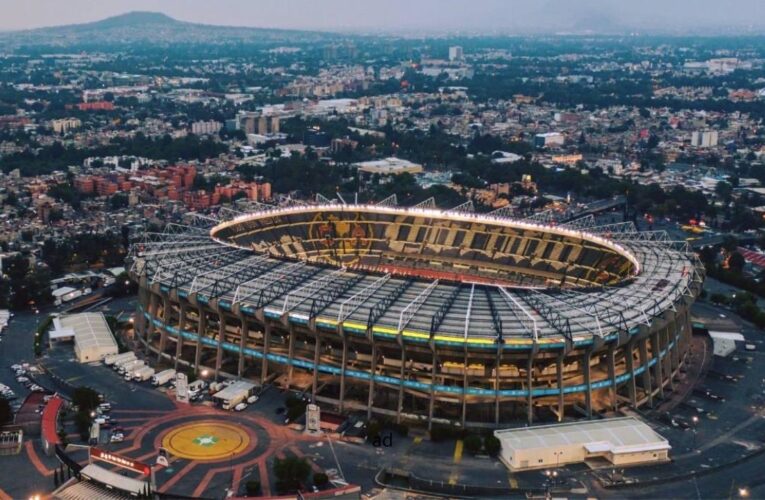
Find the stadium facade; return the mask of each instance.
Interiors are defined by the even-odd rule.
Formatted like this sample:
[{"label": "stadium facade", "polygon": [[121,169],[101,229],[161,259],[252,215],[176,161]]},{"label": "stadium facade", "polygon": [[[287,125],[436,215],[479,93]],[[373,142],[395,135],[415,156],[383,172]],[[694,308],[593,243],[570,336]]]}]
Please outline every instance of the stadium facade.
[{"label": "stadium facade", "polygon": [[223,212],[214,220],[199,216],[190,226],[169,225],[163,233],[151,234],[131,249],[131,276],[140,284],[138,336],[156,355],[183,366],[269,382],[306,392],[324,406],[392,418],[491,426],[519,420],[553,419],[653,404],[671,390],[687,356],[691,332],[688,310],[703,286],[703,269],[684,242],[671,242],[664,232],[637,232],[632,222],[598,226],[591,216],[561,224],[472,213],[467,206],[445,211],[423,206],[409,208],[381,205],[321,205],[261,208],[250,213]]}]

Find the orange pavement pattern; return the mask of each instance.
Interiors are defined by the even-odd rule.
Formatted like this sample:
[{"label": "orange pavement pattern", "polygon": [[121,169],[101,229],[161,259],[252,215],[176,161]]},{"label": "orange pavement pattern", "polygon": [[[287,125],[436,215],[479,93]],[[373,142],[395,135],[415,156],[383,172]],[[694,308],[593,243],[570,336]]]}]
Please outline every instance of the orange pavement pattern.
[{"label": "orange pavement pattern", "polygon": [[[118,417],[121,422],[142,423],[127,432],[126,446],[115,450],[118,454],[150,462],[155,453],[145,453],[147,448],[157,449],[161,446],[169,448],[171,464],[177,470],[159,486],[158,491],[163,493],[172,492],[183,479],[198,467],[206,467],[205,472],[193,491],[193,496],[202,497],[218,473],[230,476],[236,492],[246,470],[249,477],[259,476],[263,496],[270,496],[272,492],[268,471],[268,460],[275,456],[284,457],[286,452],[302,455],[295,444],[299,442],[316,442],[322,438],[296,432],[255,413],[242,413],[237,415],[238,422],[230,422],[231,413],[213,408],[178,404],[175,410],[164,412],[146,412],[145,418],[138,418],[138,411],[115,410],[116,414],[125,414],[126,418]],[[216,450],[220,440],[207,447],[193,444],[193,439],[213,434],[211,427],[219,434],[224,427],[227,433],[234,429],[240,432],[225,435],[230,442]],[[253,429],[258,428],[267,434],[268,446],[256,453],[258,438]],[[196,448],[209,448],[205,458],[196,458]],[[152,442],[145,442],[149,434],[160,428],[161,432],[157,433]],[[190,460],[184,464],[172,464],[179,460]],[[316,472],[321,468],[312,463],[312,467]],[[174,427],[174,421],[184,420]],[[239,461],[231,465],[231,458]],[[194,459],[183,457],[195,455]],[[223,452],[224,447],[230,450]],[[233,458],[230,449],[234,450]]]}]

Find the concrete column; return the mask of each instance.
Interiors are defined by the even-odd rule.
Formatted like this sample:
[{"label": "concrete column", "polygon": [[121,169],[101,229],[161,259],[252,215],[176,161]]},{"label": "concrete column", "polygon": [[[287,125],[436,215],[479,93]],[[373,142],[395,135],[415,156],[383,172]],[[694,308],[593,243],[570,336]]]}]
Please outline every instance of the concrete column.
[{"label": "concrete column", "polygon": [[648,366],[649,360],[647,352],[647,338],[644,338],[639,341],[639,349],[641,366],[645,368],[642,375],[643,381],[643,388],[647,395],[649,407],[653,408],[653,395],[650,366]]},{"label": "concrete column", "polygon": [[615,365],[615,360],[616,342],[611,342],[608,346],[607,360],[608,366],[608,376],[611,384],[609,389],[609,393],[611,401],[612,411],[618,411],[618,403],[616,382],[616,378],[615,374],[616,370]]},{"label": "concrete column", "polygon": [[468,357],[467,348],[465,348],[463,366],[463,382],[461,400],[462,405],[461,412],[461,425],[465,428],[466,416],[467,405],[466,398],[467,400],[468,377],[467,370],[468,372]]},{"label": "concrete column", "polygon": [[218,339],[216,349],[216,359],[214,373],[214,379],[217,380],[222,363],[222,357],[223,353],[222,344],[225,338],[226,320],[225,315],[219,312],[219,318]]},{"label": "concrete column", "polygon": [[154,324],[154,320],[157,319],[158,305],[158,297],[154,292],[150,292],[149,303],[149,326],[145,339],[148,344],[156,329],[156,327]]},{"label": "concrete column", "polygon": [[436,371],[437,367],[437,360],[435,348],[436,347],[432,346],[432,358],[431,379],[430,396],[429,400],[428,423],[428,430],[430,431],[432,428],[432,421],[434,412],[435,392]]},{"label": "concrete column", "polygon": [[674,392],[675,388],[673,362],[672,358],[673,354],[672,348],[670,347],[671,339],[671,333],[672,325],[670,325],[663,330],[664,335],[663,344],[666,351],[664,359],[664,375],[668,382],[670,390]]},{"label": "concrete column", "polygon": [[533,377],[534,357],[534,353],[535,352],[531,351],[527,360],[526,386],[528,391],[527,398],[527,421],[530,426],[533,422]]},{"label": "concrete column", "polygon": [[676,323],[671,330],[671,337],[674,342],[672,349],[672,354],[671,358],[673,363],[673,373],[679,369],[681,361],[680,357],[681,347],[680,345],[681,341],[680,337],[681,335],[681,328]]},{"label": "concrete column", "polygon": [[205,334],[207,326],[207,316],[203,309],[199,307],[198,312],[199,316],[198,323],[196,345],[195,357],[194,366],[195,373],[198,373],[200,364],[201,356],[201,351],[202,347],[201,340],[202,336]]},{"label": "concrete column", "polygon": [[343,345],[342,352],[340,383],[339,410],[342,412],[344,408],[345,386],[345,378],[346,371],[348,351],[348,345],[346,336],[343,331],[342,340]]},{"label": "concrete column", "polygon": [[377,363],[377,348],[376,343],[372,337],[372,358],[370,374],[370,378],[368,386],[368,394],[367,415],[367,419],[370,419],[372,415],[372,409],[374,401],[374,394],[375,388],[374,381],[374,377],[376,373]]},{"label": "concrete column", "polygon": [[315,345],[313,362],[314,364],[313,370],[312,389],[312,401],[316,402],[315,401],[317,389],[318,371],[318,366],[320,358],[321,338],[318,332],[314,332],[315,338]]},{"label": "concrete column", "polygon": [[402,341],[400,341],[400,349],[401,353],[400,362],[401,365],[399,374],[400,380],[397,403],[396,414],[396,423],[401,423],[401,410],[403,405],[404,389],[404,382],[406,374],[405,368],[406,358],[406,354],[405,343]]},{"label": "concrete column", "polygon": [[500,374],[502,358],[502,346],[500,343],[498,346],[495,367],[494,387],[496,392],[495,397],[495,425],[499,426],[500,420],[500,389],[501,385],[500,383],[501,379]]},{"label": "concrete column", "polygon": [[187,320],[187,307],[185,302],[181,302],[180,305],[179,323],[177,340],[176,345],[176,350],[174,363],[174,367],[177,371],[178,367],[178,362],[182,357],[182,351],[184,343],[184,339],[181,332],[185,331]]},{"label": "concrete column", "polygon": [[657,391],[657,396],[659,399],[663,399],[663,360],[660,356],[661,350],[661,344],[659,332],[654,332],[651,338],[652,358],[657,360],[654,366],[654,381]]},{"label": "concrete column", "polygon": [[590,364],[591,356],[591,349],[587,348],[582,357],[584,380],[587,388],[585,394],[585,408],[588,420],[592,418],[592,396],[591,373],[591,368]]},{"label": "concrete column", "polygon": [[628,388],[628,394],[630,399],[630,403],[633,409],[637,408],[636,389],[636,383],[634,369],[634,360],[633,356],[634,348],[634,342],[630,340],[624,348],[624,355],[627,367],[627,372],[631,375],[627,382]]},{"label": "concrete column", "polygon": [[565,412],[565,402],[563,388],[563,367],[565,354],[565,350],[561,350],[558,355],[556,359],[556,372],[558,392],[558,421],[562,422]]},{"label": "concrete column", "polygon": [[[172,317],[171,308],[169,303],[169,299],[165,296],[162,297],[163,307],[163,322],[165,327],[172,326]],[[160,331],[160,335],[159,346],[157,354],[157,359],[158,363],[161,359],[165,349],[167,340],[167,329],[163,327]]]},{"label": "concrete column", "polygon": [[271,333],[271,325],[264,321],[264,334],[263,355],[261,369],[261,384],[265,384],[265,382],[268,376],[268,361],[267,356],[269,352],[270,347]]},{"label": "concrete column", "polygon": [[293,364],[292,364],[294,356],[295,333],[294,328],[291,324],[289,327],[289,334],[288,357],[288,371],[287,384],[288,388],[291,387],[292,378],[294,370]]},{"label": "concrete column", "polygon": [[249,331],[249,327],[246,320],[243,316],[239,318],[240,320],[240,330],[239,355],[237,371],[237,376],[242,377],[244,371],[244,367],[245,359],[244,351],[248,337]]}]

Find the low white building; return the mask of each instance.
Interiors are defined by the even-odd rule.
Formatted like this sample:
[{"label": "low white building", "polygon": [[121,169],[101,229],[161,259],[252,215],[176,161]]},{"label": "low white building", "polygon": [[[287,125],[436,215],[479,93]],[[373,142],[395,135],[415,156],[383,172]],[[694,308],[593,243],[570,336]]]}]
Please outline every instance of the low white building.
[{"label": "low white building", "polygon": [[371,174],[376,174],[385,176],[392,175],[399,175],[404,173],[417,174],[424,172],[422,165],[411,162],[407,160],[394,157],[389,157],[384,159],[360,162],[354,164],[360,172]]},{"label": "low white building", "polygon": [[602,461],[619,467],[668,461],[671,447],[666,439],[661,436],[645,423],[633,417],[625,417],[522,428],[495,431],[494,435],[500,440],[501,446],[500,458],[511,471],[521,471],[533,469],[549,468],[573,463]]},{"label": "low white building", "polygon": [[61,316],[53,319],[53,327],[49,333],[49,339],[51,343],[56,341],[73,340],[75,355],[80,363],[87,363],[101,360],[106,356],[118,353],[118,347],[115,339],[105,318],[102,313],[81,313]]}]

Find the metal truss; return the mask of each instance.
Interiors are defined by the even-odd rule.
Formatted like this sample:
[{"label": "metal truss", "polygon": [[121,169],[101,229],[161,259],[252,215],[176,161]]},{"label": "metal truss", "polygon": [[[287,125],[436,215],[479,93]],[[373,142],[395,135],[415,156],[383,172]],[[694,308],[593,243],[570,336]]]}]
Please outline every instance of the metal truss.
[{"label": "metal truss", "polygon": [[394,302],[396,302],[411,285],[414,281],[411,279],[407,279],[403,281],[393,290],[389,294],[382,298],[370,309],[367,321],[367,329],[369,329],[381,318]]},{"label": "metal truss", "polygon": [[[539,336],[539,331],[536,319],[533,316],[526,307],[519,302],[514,296],[503,287],[499,286],[496,288],[500,291],[500,295],[503,297],[513,313],[524,328],[531,333],[533,340],[536,342]],[[526,317],[525,321],[516,311],[516,309],[520,311],[522,315]]]},{"label": "metal truss", "polygon": [[338,323],[342,323],[362,305],[367,300],[389,280],[391,276],[390,274],[385,274],[385,275],[377,279],[343,302],[340,306],[337,318]]},{"label": "metal truss", "polygon": [[496,335],[496,338],[500,340],[500,343],[503,339],[503,335],[502,322],[501,316],[494,301],[493,294],[485,287],[483,288],[485,296],[489,309]]},{"label": "metal truss", "polygon": [[560,314],[557,309],[553,307],[541,298],[541,294],[532,290],[526,292],[518,297],[525,302],[543,318],[551,326],[568,340],[573,342],[573,337],[569,318]]},{"label": "metal truss", "polygon": [[436,280],[431,283],[401,311],[399,318],[397,331],[401,332],[408,324],[420,308],[428,298],[440,281]]},{"label": "metal truss", "polygon": [[190,226],[198,228],[210,228],[222,222],[219,219],[209,215],[205,215],[197,213],[190,213],[186,215],[189,216],[191,220],[190,222]]},{"label": "metal truss", "polygon": [[523,219],[522,220],[527,222],[531,222],[547,224],[552,224],[558,222],[559,218],[555,211],[551,210],[544,210],[546,211],[539,212]]},{"label": "metal truss", "polygon": [[475,212],[475,208],[472,200],[470,200],[453,208],[449,211],[456,212],[464,212],[473,213]]},{"label": "metal truss", "polygon": [[593,215],[589,215],[572,220],[563,224],[560,226],[568,229],[581,230],[587,230],[595,226],[595,219]]},{"label": "metal truss", "polygon": [[174,265],[172,263],[166,267],[172,267],[170,282],[166,284],[172,288],[180,289],[186,285],[191,283],[195,278],[201,274],[208,274],[219,272],[223,269],[245,258],[249,253],[239,249],[231,249],[231,252],[220,252],[214,255],[208,256],[198,259],[194,259],[193,264],[200,264],[192,266],[188,261],[179,262]]},{"label": "metal truss", "polygon": [[315,268],[307,267],[308,274],[302,275],[297,273],[289,276],[283,276],[273,282],[266,288],[260,288],[257,301],[254,304],[256,309],[263,307],[280,297],[284,297],[296,288],[295,287],[306,281],[311,279],[316,275],[321,272],[321,268]]},{"label": "metal truss", "polygon": [[603,233],[610,234],[633,233],[638,232],[637,228],[633,222],[629,221],[630,222],[615,223],[591,227],[588,231],[591,232],[600,234]]},{"label": "metal truss", "polygon": [[221,207],[217,213],[218,218],[223,222],[232,220],[239,216],[246,215],[246,213],[241,211],[232,209],[228,207]]},{"label": "metal truss", "polygon": [[430,334],[431,339],[440,327],[444,319],[448,313],[456,299],[460,291],[460,286],[455,286],[451,292],[433,315],[431,319]]},{"label": "metal truss", "polygon": [[394,207],[398,205],[397,195],[393,194],[378,202],[376,205],[381,206],[385,206]]},{"label": "metal truss", "polygon": [[288,279],[293,276],[300,273],[306,266],[305,261],[299,261],[286,266],[282,267],[277,264],[272,270],[266,273],[239,284],[235,290],[232,305],[245,301],[262,290],[268,288],[281,280]]},{"label": "metal truss", "polygon": [[200,235],[205,235],[208,233],[204,229],[199,227],[193,226],[174,223],[167,223],[163,229],[162,234],[176,234],[189,235],[190,233],[194,233]]},{"label": "metal truss", "polygon": [[434,197],[431,197],[413,206],[412,208],[430,208],[432,209],[437,208],[436,205]]},{"label": "metal truss", "polygon": [[173,258],[159,263],[151,279],[151,283],[159,282],[174,288],[178,288],[182,285],[191,281],[201,271],[196,265],[202,266],[209,271],[211,266],[216,267],[222,267],[216,264],[216,259],[227,258],[237,255],[246,255],[240,250],[234,248],[209,254],[201,255],[189,253],[179,253]]},{"label": "metal truss", "polygon": [[323,291],[323,293],[313,296],[309,318],[316,318],[324,309],[363,279],[363,275],[359,274],[354,274],[349,277],[344,275],[340,280],[335,281],[329,288]]},{"label": "metal truss", "polygon": [[512,206],[508,205],[497,209],[488,213],[487,215],[500,218],[512,218],[514,215],[514,210]]},{"label": "metal truss", "polygon": [[200,293],[211,289],[211,293],[204,293],[209,298],[215,298],[230,290],[234,285],[254,278],[263,274],[263,272],[274,267],[276,264],[265,255],[258,255],[236,263],[230,267],[234,269],[227,273],[222,273],[218,275],[206,273],[198,276],[192,281],[190,293]]},{"label": "metal truss", "polygon": [[283,314],[293,309],[310,298],[312,298],[320,291],[325,289],[325,287],[332,287],[337,279],[342,277],[346,270],[342,268],[333,271],[307,283],[301,287],[291,291],[285,296],[282,307],[281,312]]},{"label": "metal truss", "polygon": [[320,204],[335,204],[337,200],[330,199],[323,195],[317,192],[316,197],[316,202]]}]

